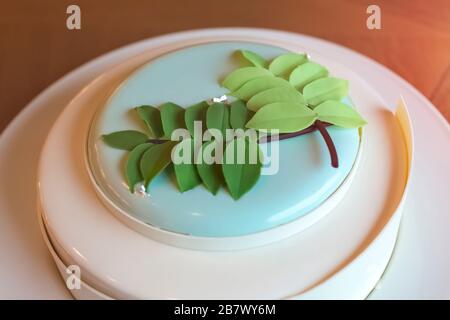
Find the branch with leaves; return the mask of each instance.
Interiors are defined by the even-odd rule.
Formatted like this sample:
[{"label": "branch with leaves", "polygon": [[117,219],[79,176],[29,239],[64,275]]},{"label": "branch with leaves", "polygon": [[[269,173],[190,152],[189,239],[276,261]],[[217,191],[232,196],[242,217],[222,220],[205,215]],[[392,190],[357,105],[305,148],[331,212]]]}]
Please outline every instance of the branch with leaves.
[{"label": "branch with leaves", "polygon": [[[328,76],[328,70],[319,64],[310,61],[305,54],[290,53],[282,55],[269,62],[254,52],[240,51],[243,58],[251,65],[237,69],[228,75],[222,83],[230,91],[229,95],[238,99],[230,104],[201,102],[185,109],[171,102],[161,105],[159,109],[146,105],[135,108],[137,113],[148,129],[148,134],[132,130],[121,131],[102,136],[103,140],[111,147],[130,151],[126,163],[125,174],[130,189],[133,193],[140,182],[147,191],[152,180],[171,163],[171,152],[173,148],[190,141],[171,141],[170,137],[175,129],[186,128],[194,138],[194,121],[200,121],[208,129],[219,129],[224,135],[227,129],[244,129],[249,128],[266,131],[276,129],[281,133],[277,139],[281,140],[295,137],[318,130],[329,149],[332,167],[339,167],[338,154],[331,137],[325,128],[330,125],[334,125],[345,128],[354,128],[366,125],[365,121],[356,110],[341,102],[348,94],[348,81]],[[174,170],[179,189],[183,192],[202,184],[213,194],[217,193],[221,185],[225,184],[234,199],[238,199],[255,185],[260,175],[261,161],[253,164],[249,163],[205,164],[195,164],[192,160],[190,164],[174,164]],[[238,140],[234,138],[225,148],[236,148]],[[207,142],[202,145],[202,151],[198,154],[203,157],[203,152],[213,142]],[[272,136],[267,136],[257,142],[264,143],[273,141]],[[244,144],[247,152],[253,142],[247,139]]]},{"label": "branch with leaves", "polygon": [[341,102],[348,94],[348,81],[328,76],[329,72],[325,67],[309,60],[305,54],[289,53],[279,56],[270,62],[253,52],[247,51],[241,51],[242,57],[252,65],[235,70],[224,79],[223,85],[231,91],[229,95],[246,101],[248,108],[256,113],[245,127],[260,130],[276,129],[283,133],[295,133],[310,128],[318,129],[325,141],[330,153],[332,167],[338,167],[338,156],[334,144],[323,123],[327,123],[346,128],[354,128],[366,125],[365,121],[356,110]]}]

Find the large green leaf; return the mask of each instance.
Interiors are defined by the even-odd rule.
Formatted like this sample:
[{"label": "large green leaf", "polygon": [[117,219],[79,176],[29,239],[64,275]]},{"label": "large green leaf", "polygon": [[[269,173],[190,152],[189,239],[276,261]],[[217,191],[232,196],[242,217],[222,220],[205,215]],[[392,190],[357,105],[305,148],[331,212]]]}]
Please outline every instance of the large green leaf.
[{"label": "large green leaf", "polygon": [[181,107],[171,102],[168,102],[160,106],[160,110],[162,123],[164,134],[167,138],[170,138],[173,131],[180,128],[185,128],[184,114],[185,110]]},{"label": "large green leaf", "polygon": [[276,87],[287,87],[292,88],[288,81],[278,77],[270,76],[264,76],[262,77],[256,78],[247,82],[237,90],[229,94],[230,95],[246,101],[247,101],[252,97],[257,94],[268,89]]},{"label": "large green leaf", "polygon": [[245,129],[245,124],[247,123],[251,116],[251,112],[247,108],[245,104],[242,100],[238,100],[230,104],[230,123],[232,128],[235,129]]},{"label": "large green leaf", "polygon": [[145,143],[137,146],[129,153],[127,158],[126,165],[126,175],[127,183],[131,192],[134,193],[134,188],[136,184],[144,180],[144,179],[141,173],[140,166],[140,162],[142,157],[144,153],[154,145],[150,143]]},{"label": "large green leaf", "polygon": [[322,78],[314,81],[305,86],[303,90],[303,96],[309,105],[316,106],[325,101],[330,100],[337,100],[339,101],[348,95],[348,81],[341,79],[331,77],[329,78]]},{"label": "large green leaf", "polygon": [[230,128],[229,118],[230,112],[228,106],[223,103],[215,103],[208,107],[206,118],[206,124],[208,129],[219,129],[222,133],[224,138],[226,134],[226,129]]},{"label": "large green leaf", "polygon": [[258,77],[269,75],[272,76],[272,75],[268,70],[258,67],[245,67],[237,69],[228,75],[223,82],[222,85],[227,88],[231,91],[235,91],[245,83],[248,81]]},{"label": "large green leaf", "polygon": [[[258,144],[255,142],[245,138],[239,138],[233,140],[227,145],[222,166],[222,170],[229,192],[236,201],[241,197],[255,185],[260,175],[262,161]],[[239,163],[239,155],[240,151],[244,155],[243,159],[243,163]],[[250,158],[251,160],[250,154],[253,154],[253,159],[256,160],[251,163]]]},{"label": "large green leaf", "polygon": [[157,108],[147,105],[143,105],[135,108],[139,116],[144,122],[149,130],[150,136],[154,138],[160,138],[163,134],[160,112]]},{"label": "large green leaf", "polygon": [[316,113],[312,110],[305,106],[300,104],[279,102],[267,105],[260,109],[246,125],[248,128],[252,128],[260,130],[278,129],[282,133],[296,132],[306,128],[313,124],[317,117]]},{"label": "large green leaf", "polygon": [[286,76],[296,67],[304,63],[308,60],[305,54],[292,53],[288,53],[279,56],[272,61],[269,66],[269,70],[276,76]]},{"label": "large green leaf", "polygon": [[204,101],[197,104],[191,106],[186,109],[184,114],[185,122],[186,126],[190,133],[193,138],[194,134],[194,122],[197,121],[201,121],[202,123],[202,130],[205,130],[206,120],[206,113],[209,106],[206,101]]},{"label": "large green leaf", "polygon": [[253,111],[257,111],[265,105],[277,102],[286,102],[300,104],[305,104],[302,94],[293,88],[286,86],[281,87],[277,87],[268,89],[259,93],[255,95],[248,101],[247,105],[248,109]]},{"label": "large green leaf", "polygon": [[325,122],[331,123],[338,126],[346,128],[354,128],[363,126],[367,123],[359,114],[356,110],[350,107],[343,103],[336,101],[326,101],[317,106],[314,110],[318,115],[318,119]]},{"label": "large green leaf", "polygon": [[251,51],[245,50],[241,50],[238,52],[240,52],[244,59],[251,63],[252,64],[257,67],[266,68],[268,64],[268,63],[264,58],[257,54]]},{"label": "large green leaf", "polygon": [[111,147],[118,149],[127,150],[131,150],[140,144],[145,143],[148,139],[147,135],[141,132],[133,130],[126,130],[124,131],[119,131],[108,134],[101,136],[104,142]]},{"label": "large green leaf", "polygon": [[310,83],[315,80],[327,77],[329,73],[327,69],[319,64],[312,62],[307,62],[301,65],[300,65],[293,70],[289,77],[289,81],[295,88],[299,90],[303,90],[304,86]]},{"label": "large green leaf", "polygon": [[141,159],[140,166],[141,173],[144,179],[144,183],[147,190],[149,186],[154,177],[164,170],[171,162],[171,154],[172,148],[178,143],[175,141],[170,141],[163,143],[154,145],[143,154]]},{"label": "large green leaf", "polygon": [[204,160],[206,155],[210,155],[213,159],[215,156],[216,141],[210,141],[204,143],[200,151],[197,155],[197,170],[204,185],[211,193],[215,195],[218,191],[221,185],[223,180],[222,176],[221,165],[217,163],[206,163]]},{"label": "large green leaf", "polygon": [[174,152],[186,160],[179,163],[174,163],[174,170],[176,177],[177,183],[180,191],[183,192],[187,191],[201,184],[201,180],[194,163],[194,149],[195,145],[193,139],[185,139],[175,146]]}]

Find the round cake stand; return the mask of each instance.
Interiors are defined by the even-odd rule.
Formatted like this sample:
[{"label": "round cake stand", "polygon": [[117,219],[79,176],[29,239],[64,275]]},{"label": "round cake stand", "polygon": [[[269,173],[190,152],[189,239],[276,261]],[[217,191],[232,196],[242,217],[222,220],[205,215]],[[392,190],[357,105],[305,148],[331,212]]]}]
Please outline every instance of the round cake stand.
[{"label": "round cake stand", "polygon": [[[331,214],[300,234],[270,245],[243,251],[217,252],[194,251],[167,246],[149,239],[126,227],[112,216],[95,195],[88,176],[83,167],[87,129],[95,109],[104,103],[111,92],[131,71],[146,61],[165,52],[196,43],[225,40],[243,40],[252,42],[270,42],[265,37],[243,37],[232,33],[214,37],[204,36],[174,42],[130,59],[105,73],[82,90],[71,102],[58,119],[47,140],[42,153],[39,180],[39,191],[45,226],[52,243],[62,261],[81,268],[83,281],[111,298],[298,298],[364,298],[378,281],[388,261],[395,243],[401,212],[408,169],[404,137],[409,135],[408,123],[398,122],[379,95],[358,75],[319,52],[313,52],[294,43],[271,40],[270,43],[295,51],[306,51],[314,55],[316,61],[330,67],[332,73],[349,80],[352,85],[351,97],[370,123],[365,132],[367,141],[360,168],[348,193]],[[407,115],[403,112],[403,120],[407,120]]]},{"label": "round cake stand", "polygon": [[445,246],[450,240],[450,233],[448,233],[450,204],[447,193],[450,176],[450,148],[448,144],[450,133],[448,124],[431,103],[408,83],[387,69],[366,57],[348,49],[319,39],[297,34],[270,30],[252,29],[208,29],[180,33],[145,40],[108,53],[78,68],[53,84],[27,105],[3,132],[0,138],[0,251],[7,253],[8,259],[3,259],[0,270],[0,281],[6,285],[0,287],[0,297],[5,298],[38,298],[43,299],[54,298],[61,299],[70,298],[69,292],[57,273],[51,257],[39,232],[33,180],[35,180],[39,151],[51,125],[60,111],[79,90],[98,75],[119,63],[135,55],[187,37],[213,36],[232,33],[239,34],[255,35],[269,39],[282,39],[303,44],[307,48],[332,54],[337,61],[345,65],[350,61],[354,71],[365,75],[366,80],[381,93],[390,106],[394,105],[400,93],[406,98],[414,127],[415,140],[414,163],[415,170],[412,178],[396,249],[386,272],[370,298],[420,299],[450,298],[450,279],[447,271],[450,267],[450,256]]}]

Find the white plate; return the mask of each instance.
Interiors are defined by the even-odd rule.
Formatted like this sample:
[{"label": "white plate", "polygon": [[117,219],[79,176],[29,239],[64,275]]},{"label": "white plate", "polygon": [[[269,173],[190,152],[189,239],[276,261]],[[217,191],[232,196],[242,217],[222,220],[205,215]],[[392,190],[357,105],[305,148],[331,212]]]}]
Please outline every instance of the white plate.
[{"label": "white plate", "polygon": [[[5,255],[0,272],[1,287],[0,296],[6,298],[35,298],[68,297],[40,237],[36,219],[33,183],[36,174],[37,156],[45,134],[57,113],[83,84],[115,64],[139,53],[169,42],[205,36],[240,34],[257,35],[280,40],[301,42],[303,46],[315,51],[325,50],[343,65],[351,61],[353,70],[365,76],[374,88],[384,88],[378,92],[393,106],[400,93],[405,97],[411,112],[416,137],[415,171],[420,173],[413,177],[409,196],[405,209],[405,216],[397,250],[380,289],[374,293],[373,297],[412,298],[437,298],[450,297],[450,277],[446,274],[450,264],[450,255],[446,255],[445,246],[450,237],[446,231],[450,223],[450,217],[444,215],[450,211],[450,201],[445,197],[450,179],[448,164],[450,159],[449,128],[445,121],[434,111],[430,103],[405,82],[382,67],[362,56],[343,48],[320,40],[288,33],[253,29],[216,29],[181,33],[148,40],[120,49],[97,59],[73,72],[45,91],[27,107],[2,135],[0,142],[0,252]],[[442,255],[436,256],[437,251]]]}]

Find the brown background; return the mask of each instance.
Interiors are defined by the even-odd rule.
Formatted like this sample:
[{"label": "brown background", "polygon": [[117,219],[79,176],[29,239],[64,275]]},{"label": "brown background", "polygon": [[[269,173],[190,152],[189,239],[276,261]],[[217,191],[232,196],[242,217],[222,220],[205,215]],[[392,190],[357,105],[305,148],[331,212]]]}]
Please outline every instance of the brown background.
[{"label": "brown background", "polygon": [[[290,0],[226,1],[202,0],[194,1],[154,0],[148,1],[52,0],[1,0],[0,5],[0,132],[4,129],[8,122],[35,96],[47,86],[71,70],[97,56],[110,50],[138,40],[166,33],[196,28],[238,26],[273,28],[307,34],[333,41],[354,49],[380,62],[398,73],[415,86],[436,105],[446,118],[450,120],[450,0],[385,0],[381,1],[345,0],[316,0],[312,1]],[[366,25],[366,9],[369,4],[379,4],[382,12],[382,30],[367,30]],[[69,4],[76,4],[81,7],[82,29],[71,31],[66,29],[66,9]]]}]

